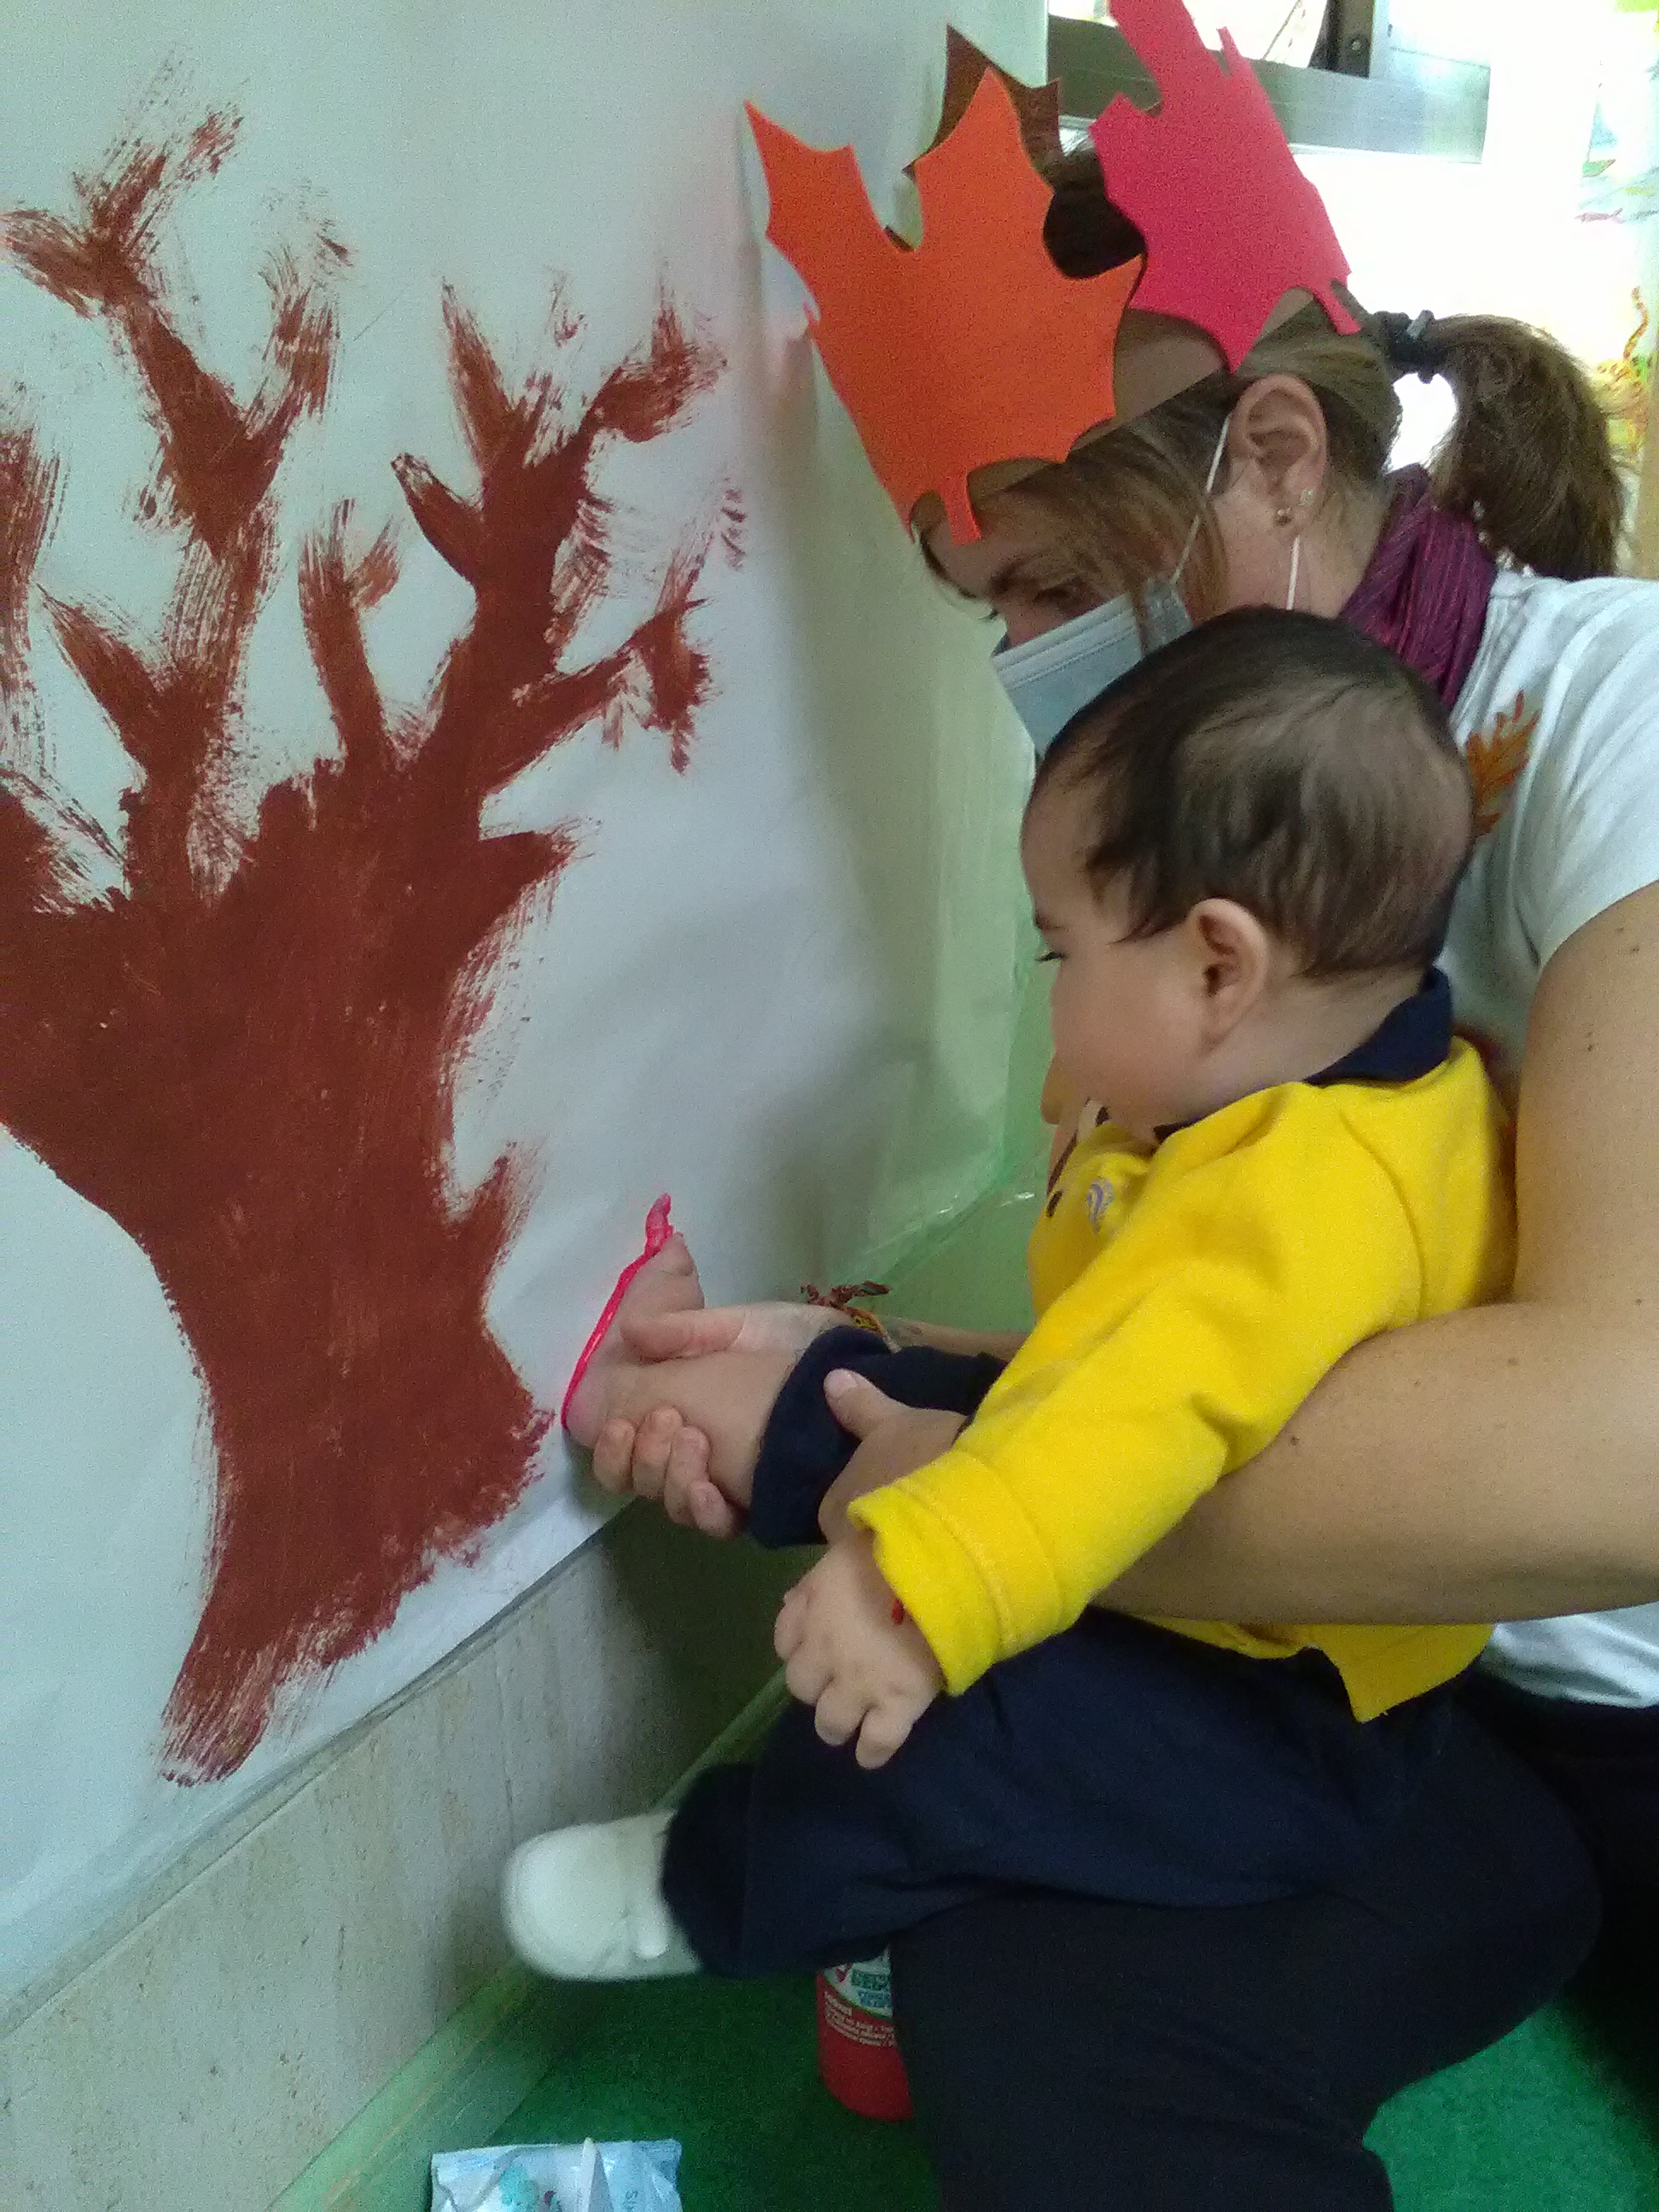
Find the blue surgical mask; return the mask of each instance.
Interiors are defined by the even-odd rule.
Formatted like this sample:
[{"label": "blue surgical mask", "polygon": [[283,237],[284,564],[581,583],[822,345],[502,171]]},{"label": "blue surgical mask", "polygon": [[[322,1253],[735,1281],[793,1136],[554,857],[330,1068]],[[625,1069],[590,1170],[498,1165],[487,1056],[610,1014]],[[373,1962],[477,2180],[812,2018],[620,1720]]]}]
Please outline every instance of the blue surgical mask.
[{"label": "blue surgical mask", "polygon": [[1190,628],[1190,617],[1172,581],[1159,578],[1143,589],[1139,611],[1129,595],[1121,595],[1019,646],[1000,647],[993,657],[993,667],[1041,757],[1068,721],[1151,651],[1172,641]]},{"label": "blue surgical mask", "polygon": [[[1132,597],[1125,593],[1018,647],[999,647],[991,663],[1041,757],[1068,721],[1148,653],[1190,629],[1191,619],[1176,587],[1199,532],[1203,509],[1200,507],[1170,577],[1153,579],[1142,591],[1139,611]],[[1204,501],[1210,498],[1225,449],[1230,418],[1218,437],[1204,484]]]}]

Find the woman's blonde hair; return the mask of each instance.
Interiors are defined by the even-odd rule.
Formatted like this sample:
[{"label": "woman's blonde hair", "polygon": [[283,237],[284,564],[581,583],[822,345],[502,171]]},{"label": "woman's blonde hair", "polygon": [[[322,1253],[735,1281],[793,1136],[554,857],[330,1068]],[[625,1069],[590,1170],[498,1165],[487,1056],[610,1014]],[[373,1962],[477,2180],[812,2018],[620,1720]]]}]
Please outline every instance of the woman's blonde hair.
[{"label": "woman's blonde hair", "polygon": [[[1365,318],[1361,335],[1340,337],[1311,304],[1261,339],[1236,373],[1212,375],[995,496],[1055,519],[1081,579],[1109,597],[1170,572],[1193,534],[1182,585],[1194,613],[1212,613],[1222,603],[1223,551],[1204,496],[1205,480],[1223,429],[1241,395],[1258,379],[1279,373],[1299,377],[1316,394],[1327,425],[1332,494],[1373,493],[1382,484],[1401,418],[1395,377],[1425,366],[1420,344],[1405,362],[1389,359],[1397,319]],[[1565,579],[1612,573],[1623,520],[1624,492],[1609,441],[1607,416],[1583,368],[1544,332],[1499,317],[1455,316],[1432,324],[1432,372],[1446,378],[1456,401],[1455,419],[1429,465],[1437,504],[1470,517],[1493,557]],[[1139,235],[1106,198],[1097,157],[1087,148],[1066,157],[1051,176],[1056,192],[1044,234],[1051,256],[1068,276],[1090,276],[1142,250]]]}]

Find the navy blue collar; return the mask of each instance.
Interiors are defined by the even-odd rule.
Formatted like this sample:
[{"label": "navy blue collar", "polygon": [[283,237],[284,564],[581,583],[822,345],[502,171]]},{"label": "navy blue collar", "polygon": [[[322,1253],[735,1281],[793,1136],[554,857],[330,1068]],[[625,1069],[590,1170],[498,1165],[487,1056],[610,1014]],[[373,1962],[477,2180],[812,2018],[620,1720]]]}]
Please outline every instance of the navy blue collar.
[{"label": "navy blue collar", "polygon": [[[1395,1006],[1367,1037],[1337,1061],[1301,1080],[1318,1088],[1352,1081],[1406,1083],[1429,1074],[1448,1058],[1453,1040],[1453,1014],[1450,987],[1443,973],[1432,966],[1426,970],[1418,991]],[[1195,1124],[1190,1122],[1161,1126],[1153,1133],[1159,1142]]]},{"label": "navy blue collar", "polygon": [[1341,1059],[1304,1079],[1316,1087],[1359,1080],[1403,1083],[1417,1079],[1437,1068],[1449,1054],[1453,1036],[1453,1010],[1449,981],[1438,968],[1429,968],[1417,992],[1395,1006],[1371,1034]]}]

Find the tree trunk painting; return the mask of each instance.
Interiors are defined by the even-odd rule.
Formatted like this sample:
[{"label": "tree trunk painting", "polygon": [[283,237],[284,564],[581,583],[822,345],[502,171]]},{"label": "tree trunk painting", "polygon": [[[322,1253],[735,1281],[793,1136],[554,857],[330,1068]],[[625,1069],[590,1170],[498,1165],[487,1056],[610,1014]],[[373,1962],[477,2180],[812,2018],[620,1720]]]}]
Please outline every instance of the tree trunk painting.
[{"label": "tree trunk painting", "polygon": [[[50,597],[37,580],[71,461],[46,451],[26,416],[0,411],[0,732],[12,732],[0,776],[0,1120],[66,1183],[118,1222],[147,1254],[193,1352],[208,1405],[217,1480],[204,1607],[162,1724],[166,1771],[191,1783],[232,1773],[262,1737],[279,1694],[365,1649],[441,1559],[464,1557],[524,1492],[547,1424],[485,1325],[486,1292],[514,1226],[519,1170],[509,1156],[464,1203],[449,1191],[453,1071],[483,1018],[502,953],[579,854],[576,829],[485,835],[479,810],[519,772],[592,725],[614,745],[632,728],[654,734],[684,770],[711,676],[689,624],[711,555],[737,556],[738,504],[723,490],[665,558],[653,606],[615,651],[575,659],[580,624],[617,586],[612,510],[594,486],[595,461],[615,440],[642,446],[668,433],[722,372],[715,348],[664,298],[648,335],[578,410],[560,390],[558,356],[514,386],[459,295],[443,300],[450,389],[477,481],[459,492],[410,456],[395,465],[413,528],[473,592],[474,609],[417,705],[391,702],[372,673],[364,618],[398,578],[396,531],[368,536],[346,498],[301,547],[296,582],[304,633],[338,749],[242,810],[241,712],[254,624],[295,573],[279,560],[278,472],[296,428],[327,409],[339,333],[331,285],[349,255],[325,232],[269,263],[270,331],[258,386],[244,398],[205,366],[162,276],[157,249],[184,194],[207,191],[237,137],[234,117],[213,117],[170,143],[128,137],[99,173],[76,177],[70,210],[0,216],[0,249],[66,311],[97,322],[141,394],[159,457],[143,508],[177,556],[166,616],[153,635],[107,608]],[[33,613],[107,719],[137,769],[115,845],[47,774],[30,663]]]}]

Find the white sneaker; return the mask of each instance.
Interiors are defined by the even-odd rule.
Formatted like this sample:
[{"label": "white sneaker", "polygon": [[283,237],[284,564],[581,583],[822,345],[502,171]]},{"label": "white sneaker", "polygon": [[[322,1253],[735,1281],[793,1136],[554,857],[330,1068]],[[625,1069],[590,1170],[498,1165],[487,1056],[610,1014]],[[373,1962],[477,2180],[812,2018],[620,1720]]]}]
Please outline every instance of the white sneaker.
[{"label": "white sneaker", "polygon": [[573,1826],[532,1838],[514,1851],[503,1873],[501,1893],[503,1920],[514,1948],[526,1962],[550,1977],[586,1980],[624,1980],[696,1972],[700,1966],[672,1917],[661,1893],[660,1873],[671,1814],[666,1810],[604,1823]]}]

